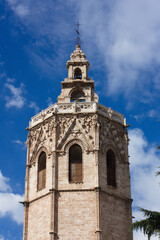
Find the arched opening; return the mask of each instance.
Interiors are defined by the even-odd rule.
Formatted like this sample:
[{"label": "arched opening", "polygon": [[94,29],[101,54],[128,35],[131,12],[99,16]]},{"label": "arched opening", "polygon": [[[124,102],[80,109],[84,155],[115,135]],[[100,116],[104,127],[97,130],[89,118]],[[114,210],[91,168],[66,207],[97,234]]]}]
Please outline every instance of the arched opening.
[{"label": "arched opening", "polygon": [[115,154],[110,148],[107,152],[106,156],[107,164],[107,184],[111,186],[114,186],[115,188],[116,184],[116,165],[115,158]]},{"label": "arched opening", "polygon": [[39,157],[38,162],[38,178],[37,185],[37,189],[40,190],[44,188],[45,188],[46,184],[46,153],[44,152],[42,152]]},{"label": "arched opening", "polygon": [[76,90],[72,92],[71,97],[71,102],[76,102],[74,101],[79,102],[84,102],[85,100],[85,96],[83,91],[81,90],[76,89]]},{"label": "arched opening", "polygon": [[69,181],[72,182],[82,182],[82,151],[81,147],[77,144],[75,144],[71,146],[69,150]]},{"label": "arched opening", "polygon": [[80,68],[76,68],[74,72],[74,79],[82,79],[82,73]]}]

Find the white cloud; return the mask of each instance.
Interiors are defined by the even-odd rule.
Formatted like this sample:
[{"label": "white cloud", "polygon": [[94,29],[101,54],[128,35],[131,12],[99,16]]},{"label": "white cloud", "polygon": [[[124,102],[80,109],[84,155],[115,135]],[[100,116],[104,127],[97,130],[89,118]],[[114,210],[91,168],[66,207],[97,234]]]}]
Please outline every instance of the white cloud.
[{"label": "white cloud", "polygon": [[19,15],[20,17],[24,17],[28,15],[29,14],[29,10],[28,7],[22,4],[19,4],[19,5],[15,7],[15,10],[18,16]]},{"label": "white cloud", "polygon": [[10,96],[6,96],[5,98],[6,102],[6,107],[8,108],[12,107],[21,108],[23,107],[25,102],[25,98],[23,96],[23,84],[21,84],[19,88],[16,88],[14,85],[7,83],[6,82],[5,87],[9,89],[11,94]]},{"label": "white cloud", "polygon": [[11,191],[11,188],[9,184],[8,185],[9,179],[3,176],[1,170],[0,171],[0,191],[2,192]]},{"label": "white cloud", "polygon": [[14,83],[15,81],[15,79],[13,78],[8,78],[5,80],[9,83]]},{"label": "white cloud", "polygon": [[21,224],[23,221],[23,206],[18,202],[24,200],[24,197],[18,194],[8,193],[0,193],[0,217],[3,217],[9,215],[13,220],[17,222],[17,224]]},{"label": "white cloud", "polygon": [[17,139],[18,140],[14,140],[11,142],[21,145],[25,144],[22,142],[22,141]]},{"label": "white cloud", "polygon": [[[13,84],[15,81],[15,79],[11,78],[7,78],[7,83],[5,85],[6,88],[9,89],[10,92],[9,93],[6,97],[5,95],[6,104],[5,105],[7,108],[14,107],[21,109],[24,105],[30,108],[34,109],[35,113],[37,113],[39,112],[39,108],[36,103],[32,101],[28,103],[27,99],[23,96],[24,90],[24,84],[21,84],[19,88],[14,86]],[[20,144],[19,140],[12,141]]]},{"label": "white cloud", "polygon": [[[157,167],[160,166],[160,153],[156,149],[156,145],[149,144],[143,133],[141,129],[133,129],[129,131],[129,137],[131,140],[129,146],[129,151],[131,167],[132,192],[133,204],[134,208],[133,215],[137,221],[143,218],[142,214],[135,209],[135,207],[142,207],[151,210],[160,211],[160,205],[159,207],[160,197],[159,193],[160,189],[160,184],[159,186],[160,179],[154,175],[157,170]],[[145,239],[142,233],[138,232],[134,234],[135,240]],[[155,240],[159,238],[154,237]]]},{"label": "white cloud", "polygon": [[[128,96],[134,96],[143,91],[143,96],[150,93],[150,86],[152,83],[152,89],[157,88],[154,77],[147,78],[146,73],[151,72],[154,68],[154,66],[158,66],[160,62],[160,32],[158,31],[160,23],[159,10],[160,12],[160,2],[157,0],[152,1],[148,0],[139,0],[131,1],[125,0],[117,1],[119,0],[109,1],[102,1],[94,2],[91,0],[80,2],[79,7],[80,10],[79,17],[85,36],[90,38],[90,42],[93,41],[95,45],[99,50],[104,59],[108,76],[107,85],[107,90],[110,95],[114,95],[122,93]],[[157,71],[153,74],[157,76]],[[93,47],[93,53],[95,48]]]},{"label": "white cloud", "polygon": [[9,5],[16,14],[20,17],[25,17],[29,14],[29,10],[27,6],[28,5],[23,4],[18,0],[7,0],[7,1]]},{"label": "white cloud", "polygon": [[[0,217],[9,216],[18,224],[21,224],[23,221],[23,206],[18,202],[24,200],[24,196],[22,195],[12,193],[11,190],[12,190],[8,182],[9,182],[9,179],[3,176],[1,170],[0,173]],[[3,239],[4,238],[0,236],[0,238],[1,238]]]},{"label": "white cloud", "polygon": [[0,236],[0,240],[5,240],[3,236],[1,234]]},{"label": "white cloud", "polygon": [[[104,79],[108,95],[112,95],[123,94],[130,97],[152,98],[154,91],[159,91],[160,87],[159,80],[159,74],[155,69],[160,63],[160,33],[159,29],[160,21],[159,14],[160,8],[160,4],[159,0],[149,1],[151,0],[137,0],[133,1],[123,0],[103,1],[83,0],[74,2],[70,0],[65,1],[49,1],[39,0],[38,2],[31,0],[6,0],[13,11],[32,34],[35,39],[35,49],[30,51],[33,57],[37,58],[37,61],[46,68],[46,71],[50,71],[55,62],[57,63],[59,59],[64,59],[66,52],[66,39],[74,39],[74,23],[79,19],[81,24],[81,32],[85,43],[84,45],[88,50],[89,54],[93,57],[93,62],[100,58],[101,63],[95,64],[96,68],[103,68],[107,75]],[[40,47],[51,48],[56,45],[55,57],[46,55],[40,51]],[[152,73],[148,79],[147,73]],[[65,14],[68,10],[69,14]]]},{"label": "white cloud", "polygon": [[33,108],[35,111],[35,113],[38,113],[39,112],[39,108],[35,102],[30,102],[29,106],[28,104],[29,108]]},{"label": "white cloud", "polygon": [[20,141],[22,140],[17,139],[16,140],[12,140],[12,143],[20,145],[22,150],[26,150],[26,146],[25,142]]},{"label": "white cloud", "polygon": [[47,101],[48,105],[48,107],[52,105],[53,105],[53,101],[52,101],[51,97],[48,97]]}]

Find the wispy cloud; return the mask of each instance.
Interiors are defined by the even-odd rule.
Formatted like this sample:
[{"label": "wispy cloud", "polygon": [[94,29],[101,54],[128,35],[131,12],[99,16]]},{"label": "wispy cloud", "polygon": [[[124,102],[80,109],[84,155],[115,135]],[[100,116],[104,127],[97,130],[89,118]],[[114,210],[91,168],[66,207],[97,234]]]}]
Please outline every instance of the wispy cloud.
[{"label": "wispy cloud", "polygon": [[11,142],[21,145],[25,144],[21,141],[19,140],[18,140],[14,140]]},{"label": "wispy cloud", "polygon": [[23,221],[23,208],[19,203],[19,201],[23,201],[24,197],[24,196],[17,194],[15,194],[11,192],[12,190],[9,184],[9,178],[4,177],[1,171],[0,172],[0,217],[9,216],[15,221],[18,223],[16,224],[21,224]]},{"label": "wispy cloud", "polygon": [[29,108],[33,108],[35,111],[35,113],[38,113],[39,112],[39,108],[35,102],[30,102],[29,106],[28,104]]},{"label": "wispy cloud", "polygon": [[[142,214],[137,211],[136,207],[141,207],[152,210],[160,211],[159,200],[160,202],[159,190],[160,192],[159,178],[155,176],[155,172],[157,171],[157,167],[160,166],[160,153],[156,149],[156,145],[150,145],[144,135],[143,131],[140,129],[133,129],[129,131],[129,136],[130,140],[129,149],[131,168],[132,192],[133,204],[134,208],[133,215],[137,221],[143,218]],[[138,240],[143,239],[143,235],[139,233],[135,233],[135,239]],[[157,240],[158,238],[153,237]]]},{"label": "wispy cloud", "polygon": [[142,113],[134,115],[134,119],[135,118],[137,122],[139,122],[145,118],[148,117],[146,118],[150,117],[148,118],[153,118],[157,120],[159,120],[160,118],[160,110],[159,106],[157,107],[153,108],[155,109],[150,109],[149,111],[145,112],[143,111]]},{"label": "wispy cloud", "polygon": [[11,78],[7,78],[7,83],[5,84],[5,88],[9,90],[9,92],[5,97],[6,102],[5,106],[8,108],[14,107],[17,108],[21,109],[22,107],[26,106],[26,107],[34,109],[34,110],[36,114],[39,110],[39,108],[35,102],[31,101],[29,102],[24,95],[24,84],[21,83],[20,87],[16,87],[12,84],[15,82],[15,79]]},{"label": "wispy cloud", "polygon": [[27,149],[26,148],[26,146],[25,142],[20,141],[22,140],[17,139],[16,140],[12,140],[12,143],[16,144],[22,147],[20,148],[23,150]]},{"label": "wispy cloud", "polygon": [[0,240],[5,240],[4,237],[5,236],[0,235]]},{"label": "wispy cloud", "polygon": [[[104,58],[108,75],[108,81],[106,80],[107,84],[108,94],[113,95],[122,93],[128,96],[132,96],[134,97],[138,95],[142,97],[141,95],[149,97],[150,90],[156,90],[155,79],[158,71],[154,72],[154,67],[158,66],[160,62],[160,32],[158,31],[160,23],[159,13],[160,7],[160,2],[157,0],[151,2],[150,0],[140,0],[131,1],[125,0],[119,1],[115,0],[111,2],[107,1],[95,2],[94,5],[92,0],[88,0],[85,4],[80,2],[80,22],[86,26],[85,31],[93,40]],[[149,79],[148,79],[147,74],[153,72]],[[91,15],[95,17],[91,19]]]},{"label": "wispy cloud", "polygon": [[47,101],[48,105],[48,107],[52,105],[53,105],[53,101],[52,101],[51,97],[48,97]]},{"label": "wispy cloud", "polygon": [[9,83],[14,83],[16,80],[13,78],[8,78],[5,80]]},{"label": "wispy cloud", "polygon": [[[69,56],[70,52],[67,53],[68,45],[67,39],[71,38],[71,44],[73,44],[74,38],[74,29],[77,19],[75,12],[77,11],[77,4],[69,0],[65,1],[61,0],[57,1],[48,0],[47,2],[43,0],[39,0],[38,2],[31,0],[23,0],[19,1],[7,0],[8,5],[13,12],[15,16],[26,28],[25,29],[32,34],[32,44],[31,42],[25,47],[27,51],[30,55],[35,64],[43,71],[53,75],[53,70],[55,66],[57,68],[64,62],[65,65],[65,56]],[[17,11],[17,7],[22,5],[27,9],[27,13],[25,16]],[[71,9],[74,9],[73,13]],[[69,14],[63,14],[67,12]],[[54,48],[54,51],[50,50]]]},{"label": "wispy cloud", "polygon": [[18,194],[8,193],[0,193],[0,217],[9,216],[16,222],[18,223],[16,224],[21,224],[23,221],[23,208],[20,204],[19,201],[23,201],[25,197]]},{"label": "wispy cloud", "polygon": [[9,178],[5,178],[7,177],[3,176],[1,170],[0,169],[0,191],[2,192],[11,191],[11,188],[8,182],[9,182]]},{"label": "wispy cloud", "polygon": [[[95,64],[94,67],[98,69],[100,65],[106,74],[103,79],[106,86],[106,90],[107,94],[112,95],[122,94],[131,99],[138,97],[144,100],[152,98],[154,93],[160,90],[159,78],[160,72],[157,70],[160,63],[160,34],[159,30],[160,20],[159,16],[160,4],[158,0],[153,1],[147,0],[140,0],[130,1],[126,0],[118,1],[119,0],[107,1],[103,0],[99,2],[90,0],[83,0],[74,2],[70,0],[64,1],[49,1],[40,0],[36,2],[32,0],[7,0],[8,5],[19,19],[26,27],[31,32],[34,39],[34,51],[30,51],[32,55],[48,72],[56,62],[57,66],[58,60],[64,58],[64,54],[67,54],[68,39],[74,39],[74,25],[79,18],[81,25],[81,32],[84,37],[85,45],[88,50],[90,56],[93,57],[93,62],[100,58],[101,64]],[[49,50],[55,47],[54,56],[50,56]],[[67,12],[70,14],[65,14]]]},{"label": "wispy cloud", "polygon": [[5,87],[10,90],[10,96],[6,96],[5,98],[6,102],[6,107],[8,108],[12,107],[21,108],[24,106],[25,100],[24,96],[23,95],[23,87],[24,87],[22,83],[19,88],[14,86],[14,85],[7,83],[6,82]]},{"label": "wispy cloud", "polygon": [[29,13],[29,10],[26,4],[21,3],[21,1],[17,0],[8,0],[8,4],[9,4],[13,11],[15,11],[15,12],[18,16],[24,18],[22,17],[26,17]]}]

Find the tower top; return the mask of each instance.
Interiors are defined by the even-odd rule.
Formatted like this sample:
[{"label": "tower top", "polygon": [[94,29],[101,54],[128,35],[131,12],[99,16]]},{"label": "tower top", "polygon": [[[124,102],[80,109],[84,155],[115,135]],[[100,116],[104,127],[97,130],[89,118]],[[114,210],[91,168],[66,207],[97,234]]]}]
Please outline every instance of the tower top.
[{"label": "tower top", "polygon": [[80,48],[80,45],[78,44],[77,43],[76,48],[72,54],[71,53],[70,59],[71,60],[67,61],[67,67],[68,69],[69,65],[74,63],[74,65],[77,64],[79,65],[80,62],[84,64],[87,64],[89,68],[89,63],[87,59],[86,61],[86,56]]},{"label": "tower top", "polygon": [[68,78],[63,79],[65,80],[61,82],[62,86],[62,90],[60,95],[57,100],[58,100],[58,103],[68,103],[76,101],[77,102],[91,102],[93,101],[98,102],[98,97],[96,93],[95,92],[94,85],[94,81],[90,78],[88,77],[89,63],[87,59],[86,60],[86,56],[81,49],[79,43],[78,45],[77,43],[76,48],[69,58],[71,59],[67,61],[68,77]]}]

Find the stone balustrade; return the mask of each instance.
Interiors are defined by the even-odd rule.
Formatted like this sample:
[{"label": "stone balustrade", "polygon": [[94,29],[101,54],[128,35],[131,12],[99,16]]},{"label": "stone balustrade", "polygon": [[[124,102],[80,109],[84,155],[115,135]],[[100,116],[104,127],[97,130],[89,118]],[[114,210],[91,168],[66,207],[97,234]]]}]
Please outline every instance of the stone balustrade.
[{"label": "stone balustrade", "polygon": [[71,114],[82,113],[96,113],[96,112],[109,118],[110,119],[120,123],[124,125],[126,125],[126,120],[123,115],[115,111],[110,108],[106,107],[101,104],[94,102],[73,102],[69,103],[57,103],[51,106],[44,110],[43,110],[38,114],[31,118],[31,120],[29,124],[29,128],[31,128],[42,122],[50,117],[54,114],[66,114],[73,113]]}]

